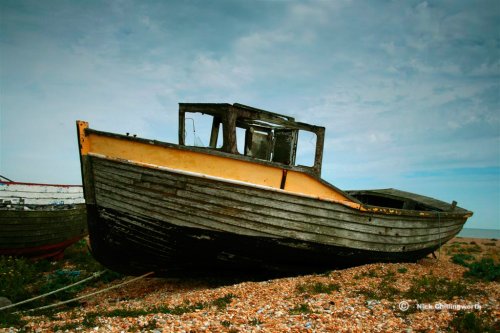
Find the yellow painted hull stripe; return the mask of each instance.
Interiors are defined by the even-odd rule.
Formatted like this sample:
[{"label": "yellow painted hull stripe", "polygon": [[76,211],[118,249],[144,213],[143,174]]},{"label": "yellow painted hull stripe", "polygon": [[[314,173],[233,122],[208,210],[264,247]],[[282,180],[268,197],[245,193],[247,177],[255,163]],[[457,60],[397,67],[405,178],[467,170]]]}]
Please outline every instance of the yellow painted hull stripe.
[{"label": "yellow painted hull stripe", "polygon": [[[280,168],[227,157],[168,147],[100,135],[96,133],[80,136],[80,150],[82,155],[91,154],[113,159],[126,160],[133,163],[151,166],[163,167],[168,169],[204,175],[227,181],[233,181],[280,190],[283,170]],[[355,209],[362,209],[361,205],[349,199],[335,189],[307,174],[288,169],[284,191],[290,193],[337,202]],[[79,126],[89,126],[85,123],[78,123]]]}]

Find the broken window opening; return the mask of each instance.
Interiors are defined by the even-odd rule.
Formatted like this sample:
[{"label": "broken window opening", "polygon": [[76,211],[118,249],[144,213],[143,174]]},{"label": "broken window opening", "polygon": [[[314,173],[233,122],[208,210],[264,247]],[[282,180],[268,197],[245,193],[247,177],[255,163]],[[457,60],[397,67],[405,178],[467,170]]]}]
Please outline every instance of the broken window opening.
[{"label": "broken window opening", "polygon": [[184,133],[185,137],[185,145],[190,146],[201,147],[220,148],[223,144],[223,126],[218,118],[208,114],[186,112],[185,117]]},{"label": "broken window opening", "polygon": [[261,129],[254,127],[250,127],[246,130],[245,137],[245,155],[256,158],[270,161],[271,157],[273,142],[273,134],[272,130],[268,129]]},{"label": "broken window opening", "polygon": [[282,128],[274,128],[274,145],[273,150],[272,161],[280,163],[287,165],[295,165],[296,152],[297,146],[297,137],[298,132],[296,129]]},{"label": "broken window opening", "polygon": [[317,135],[311,131],[300,130],[298,134],[297,155],[296,165],[304,166],[309,167],[313,167],[315,163],[317,139]]},{"label": "broken window opening", "polygon": [[236,136],[237,152],[242,155],[245,154],[245,145],[246,129],[242,127],[237,126],[236,129]]}]

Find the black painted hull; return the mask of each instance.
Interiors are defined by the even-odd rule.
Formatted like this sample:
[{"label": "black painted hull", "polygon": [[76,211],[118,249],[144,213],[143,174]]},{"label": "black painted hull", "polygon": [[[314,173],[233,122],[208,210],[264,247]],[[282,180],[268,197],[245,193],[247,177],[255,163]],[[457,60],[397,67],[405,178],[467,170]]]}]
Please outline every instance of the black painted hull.
[{"label": "black painted hull", "polygon": [[[384,252],[360,250],[345,247],[329,246],[283,238],[252,237],[221,232],[176,226],[159,220],[129,215],[125,216],[116,211],[89,206],[89,228],[91,247],[95,258],[105,266],[115,271],[129,275],[137,275],[152,271],[158,276],[201,275],[210,275],[222,272],[229,275],[249,272],[253,274],[277,276],[285,274],[316,272],[374,262],[410,262],[423,258],[438,248],[436,247],[407,252]],[[129,228],[133,225],[149,225],[148,229],[153,226],[157,232],[150,237],[156,242],[156,250],[137,241],[136,235],[145,234],[141,227]],[[122,223],[126,223],[130,226],[125,233]]]}]

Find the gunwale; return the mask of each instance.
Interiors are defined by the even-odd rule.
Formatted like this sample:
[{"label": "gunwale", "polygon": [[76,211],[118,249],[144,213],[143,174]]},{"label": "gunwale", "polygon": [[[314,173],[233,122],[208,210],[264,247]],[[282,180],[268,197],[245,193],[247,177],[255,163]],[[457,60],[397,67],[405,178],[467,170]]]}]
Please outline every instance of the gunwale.
[{"label": "gunwale", "polygon": [[0,180],[0,186],[1,184],[12,185],[24,185],[33,186],[31,185],[40,186],[54,187],[71,188],[81,188],[81,185],[71,184],[63,184],[43,183],[26,182],[10,181],[6,181]]}]

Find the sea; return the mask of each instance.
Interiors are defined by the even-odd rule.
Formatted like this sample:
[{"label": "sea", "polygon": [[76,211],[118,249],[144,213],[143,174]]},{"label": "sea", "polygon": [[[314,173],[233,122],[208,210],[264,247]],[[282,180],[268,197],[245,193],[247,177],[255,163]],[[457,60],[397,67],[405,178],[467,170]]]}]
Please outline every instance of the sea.
[{"label": "sea", "polygon": [[458,237],[473,238],[494,239],[500,239],[500,230],[498,229],[483,229],[467,228],[463,228],[461,232],[456,236]]}]

